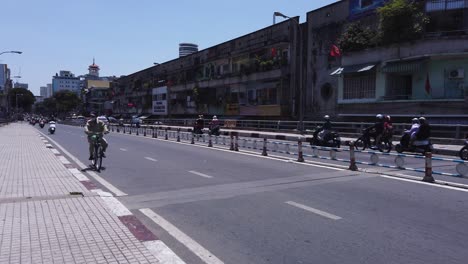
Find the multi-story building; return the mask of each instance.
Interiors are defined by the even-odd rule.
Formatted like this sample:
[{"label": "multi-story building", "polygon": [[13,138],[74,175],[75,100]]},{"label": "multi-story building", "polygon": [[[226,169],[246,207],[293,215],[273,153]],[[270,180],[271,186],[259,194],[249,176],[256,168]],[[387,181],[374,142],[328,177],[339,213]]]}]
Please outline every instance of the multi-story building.
[{"label": "multi-story building", "polygon": [[15,81],[13,89],[14,88],[19,88],[28,89],[29,86],[28,83],[24,83],[16,82]]},{"label": "multi-story building", "polygon": [[52,91],[51,86],[50,84],[50,89],[48,86],[44,86],[40,87],[40,96],[41,96],[45,99],[51,97],[52,95]]},{"label": "multi-story building", "polygon": [[53,76],[52,83],[52,92],[55,93],[61,90],[69,90],[77,93],[78,95],[81,91],[81,85],[80,78],[76,77],[75,76],[72,72],[63,70],[60,73]]},{"label": "multi-story building", "polygon": [[[382,42],[361,49],[349,51],[344,50],[341,57],[336,61],[332,60],[329,72],[335,78],[335,82],[326,76],[327,72],[322,72],[317,78],[329,82],[336,97],[336,106],[329,109],[339,116],[346,117],[373,116],[377,113],[389,114],[397,117],[400,116],[406,120],[411,116],[424,115],[439,121],[454,118],[466,117],[468,112],[468,83],[466,75],[468,71],[468,0],[427,0],[425,1],[412,1],[420,4],[420,12],[428,17],[429,23],[425,25],[422,34],[416,38],[400,39],[392,43]],[[385,4],[386,0],[368,1],[372,5],[363,5],[364,1],[351,0],[339,2],[328,7],[324,17],[330,18],[339,13],[335,22],[319,27],[333,37],[340,37],[344,29],[352,23],[358,21],[365,27],[376,30],[379,19],[376,8]],[[320,17],[322,10],[310,12],[310,16]],[[326,30],[326,26],[336,25],[336,30]],[[322,35],[316,39],[327,41]],[[321,66],[329,65],[322,61]],[[310,57],[311,63],[314,58]]]},{"label": "multi-story building", "polygon": [[[294,106],[297,99],[297,89],[299,81],[295,70],[298,60],[299,53],[298,37],[299,33],[298,16],[285,21],[229,41],[171,61],[166,62],[120,78],[111,86],[115,95],[113,107],[115,113],[122,114],[149,114],[177,116],[192,116],[199,113],[240,117],[258,117],[262,118],[281,117],[288,117],[294,114]],[[153,101],[161,103],[162,94],[166,94],[167,111],[163,111],[159,108],[154,112]],[[154,88],[163,88],[158,90],[153,93]],[[161,91],[167,88],[167,92]]]},{"label": "multi-story building", "polygon": [[7,66],[7,64],[0,64],[0,111],[1,115],[5,115],[8,110],[8,94],[9,90],[12,86],[12,82],[10,78],[10,70]]},{"label": "multi-story building", "polygon": [[[414,12],[426,16],[429,23],[420,23],[422,30],[406,39],[399,37],[397,41],[375,40],[385,35],[379,24],[380,18],[377,9],[391,2],[387,0],[343,0],[307,13],[307,22],[299,25],[297,17],[186,56],[119,78],[111,87],[115,94],[114,112],[125,114],[151,114],[175,116],[193,115],[199,113],[237,117],[272,118],[298,118],[315,119],[325,114],[345,118],[371,117],[378,113],[400,116],[406,120],[408,116],[425,115],[433,119],[465,116],[468,111],[468,0],[432,0],[406,1],[416,5]],[[362,43],[351,43],[352,48],[346,47],[343,42],[349,34],[364,34],[374,40]],[[347,32],[354,27],[362,32]],[[399,27],[399,30],[406,30],[414,27]]]}]

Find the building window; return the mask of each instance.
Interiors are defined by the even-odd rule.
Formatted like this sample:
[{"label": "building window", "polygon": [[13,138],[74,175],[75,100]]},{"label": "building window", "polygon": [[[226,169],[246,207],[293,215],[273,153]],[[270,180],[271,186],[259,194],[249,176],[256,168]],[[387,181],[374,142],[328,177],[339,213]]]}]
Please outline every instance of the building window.
[{"label": "building window", "polygon": [[367,73],[361,73],[345,74],[344,78],[343,99],[370,99],[375,98],[376,82],[375,77],[375,73],[371,73],[365,72]]}]

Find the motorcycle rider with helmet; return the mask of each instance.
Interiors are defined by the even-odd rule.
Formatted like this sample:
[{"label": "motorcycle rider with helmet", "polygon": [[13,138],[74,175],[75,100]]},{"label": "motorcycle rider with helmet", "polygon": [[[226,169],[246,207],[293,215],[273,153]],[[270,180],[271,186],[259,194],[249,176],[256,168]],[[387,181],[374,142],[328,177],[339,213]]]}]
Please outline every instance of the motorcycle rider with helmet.
[{"label": "motorcycle rider with helmet", "polygon": [[384,116],[381,114],[377,114],[376,117],[376,121],[374,125],[370,127],[367,128],[366,131],[369,131],[369,136],[372,138],[374,138],[374,144],[377,145],[380,141],[381,138],[384,131]]}]

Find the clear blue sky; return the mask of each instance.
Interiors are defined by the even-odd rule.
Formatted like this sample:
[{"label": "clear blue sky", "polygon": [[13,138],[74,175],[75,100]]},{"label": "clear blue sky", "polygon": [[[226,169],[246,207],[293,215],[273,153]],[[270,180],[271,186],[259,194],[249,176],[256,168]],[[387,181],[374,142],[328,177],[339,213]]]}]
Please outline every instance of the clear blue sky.
[{"label": "clear blue sky", "polygon": [[[275,10],[289,16],[300,16],[301,22],[305,22],[307,12],[337,1],[335,0],[244,0],[231,1],[209,0],[174,0],[170,1],[156,0],[83,0],[75,1],[41,0],[22,0],[8,1],[4,0],[0,5],[2,16],[2,36],[0,40],[0,51],[11,50],[23,51],[23,55],[5,54],[0,56],[0,63],[7,63],[13,75],[21,74],[19,81],[29,83],[29,88],[34,94],[39,95],[39,87],[51,82],[52,76],[61,70],[69,70],[78,75],[86,73],[94,56],[101,69],[101,76],[129,74],[151,66],[155,62],[161,63],[178,57],[178,43],[183,42],[197,43],[201,50],[263,28],[272,24],[272,15]],[[284,20],[277,16],[277,21]]]}]

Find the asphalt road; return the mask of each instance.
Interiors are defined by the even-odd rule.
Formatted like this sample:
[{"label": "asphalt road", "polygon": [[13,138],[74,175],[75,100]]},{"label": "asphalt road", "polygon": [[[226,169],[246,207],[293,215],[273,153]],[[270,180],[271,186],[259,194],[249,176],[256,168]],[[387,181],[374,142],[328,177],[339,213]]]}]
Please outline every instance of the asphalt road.
[{"label": "asphalt road", "polygon": [[[232,152],[223,148],[211,149],[198,142],[194,145],[183,143],[111,133],[107,137],[110,147],[103,165],[107,168],[98,174],[127,195],[118,198],[187,263],[217,263],[214,258],[200,258],[206,250],[225,263],[453,263],[465,263],[468,258],[468,229],[465,224],[468,213],[468,192],[415,182],[410,182],[367,173],[342,170],[338,166],[328,167],[327,162],[347,167],[347,163],[319,159],[323,164],[300,164],[284,159]],[[82,128],[58,125],[56,133],[50,137],[84,163],[88,163],[87,143]]]}]

